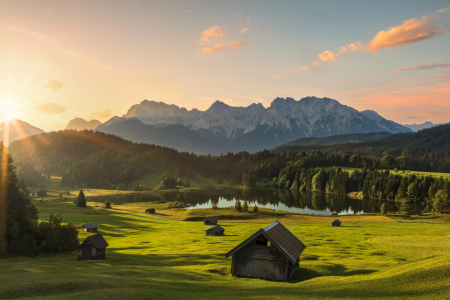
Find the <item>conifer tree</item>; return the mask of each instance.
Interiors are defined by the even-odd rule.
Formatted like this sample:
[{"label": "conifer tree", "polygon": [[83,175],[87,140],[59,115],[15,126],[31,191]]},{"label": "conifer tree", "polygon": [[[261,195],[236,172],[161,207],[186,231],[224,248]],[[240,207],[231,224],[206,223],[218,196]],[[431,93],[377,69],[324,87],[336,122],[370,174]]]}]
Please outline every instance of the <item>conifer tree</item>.
[{"label": "conifer tree", "polygon": [[83,190],[80,190],[79,194],[77,198],[77,206],[80,207],[86,207],[86,201],[85,196]]}]

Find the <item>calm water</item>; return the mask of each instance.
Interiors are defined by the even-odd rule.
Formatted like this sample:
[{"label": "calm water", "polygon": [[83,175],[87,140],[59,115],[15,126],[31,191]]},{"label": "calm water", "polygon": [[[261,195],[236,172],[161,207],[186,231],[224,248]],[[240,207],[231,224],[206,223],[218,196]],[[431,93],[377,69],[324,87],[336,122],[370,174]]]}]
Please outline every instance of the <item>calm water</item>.
[{"label": "calm water", "polygon": [[109,201],[117,205],[134,202],[173,202],[177,201],[185,203],[188,209],[210,208],[213,203],[217,203],[219,207],[226,207],[233,206],[237,200],[243,201],[247,200],[249,206],[254,206],[255,204],[260,207],[269,208],[277,210],[299,213],[322,215],[329,215],[333,212],[343,214],[379,213],[380,207],[385,202],[388,211],[393,212],[398,211],[398,204],[391,201],[368,200],[370,199],[360,200],[352,199],[346,196],[307,192],[297,192],[289,190],[257,189],[222,189],[220,190],[197,191],[191,192],[155,192],[146,194],[134,195],[105,196],[88,199],[88,201],[101,202]]}]

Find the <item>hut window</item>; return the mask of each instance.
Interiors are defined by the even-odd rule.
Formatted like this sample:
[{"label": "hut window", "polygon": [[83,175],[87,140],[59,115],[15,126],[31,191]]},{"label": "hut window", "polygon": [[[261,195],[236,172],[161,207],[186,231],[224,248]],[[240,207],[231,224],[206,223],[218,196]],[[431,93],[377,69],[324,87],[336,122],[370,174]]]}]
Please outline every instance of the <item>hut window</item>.
[{"label": "hut window", "polygon": [[257,245],[268,246],[268,241],[258,240],[256,240],[256,243]]}]

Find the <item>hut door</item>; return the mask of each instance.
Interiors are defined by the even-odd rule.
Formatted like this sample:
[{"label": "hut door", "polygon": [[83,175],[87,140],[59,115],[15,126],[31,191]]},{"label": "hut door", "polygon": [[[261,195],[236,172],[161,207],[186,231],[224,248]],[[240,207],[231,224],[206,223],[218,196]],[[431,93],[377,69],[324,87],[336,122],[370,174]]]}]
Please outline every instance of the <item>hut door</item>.
[{"label": "hut door", "polygon": [[82,254],[84,258],[91,258],[92,254],[92,244],[87,244],[85,245],[84,245]]}]

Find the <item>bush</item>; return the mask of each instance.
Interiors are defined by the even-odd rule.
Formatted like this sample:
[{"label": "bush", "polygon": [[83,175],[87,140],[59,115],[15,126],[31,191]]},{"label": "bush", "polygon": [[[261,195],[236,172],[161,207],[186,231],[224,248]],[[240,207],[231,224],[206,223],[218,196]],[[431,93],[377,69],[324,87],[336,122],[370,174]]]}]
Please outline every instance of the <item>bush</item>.
[{"label": "bush", "polygon": [[383,203],[380,208],[380,213],[381,215],[385,215],[386,213],[386,208],[385,203]]},{"label": "bush", "polygon": [[216,203],[211,203],[212,209],[218,209],[218,204]]},{"label": "bush", "polygon": [[38,197],[47,197],[47,193],[45,189],[41,189],[37,191],[36,194]]},{"label": "bush", "polygon": [[111,207],[111,203],[108,201],[106,201],[105,204],[105,208],[110,209]]},{"label": "bush", "polygon": [[256,203],[254,207],[253,206],[253,211],[256,212],[258,212],[258,206],[256,206]]}]

